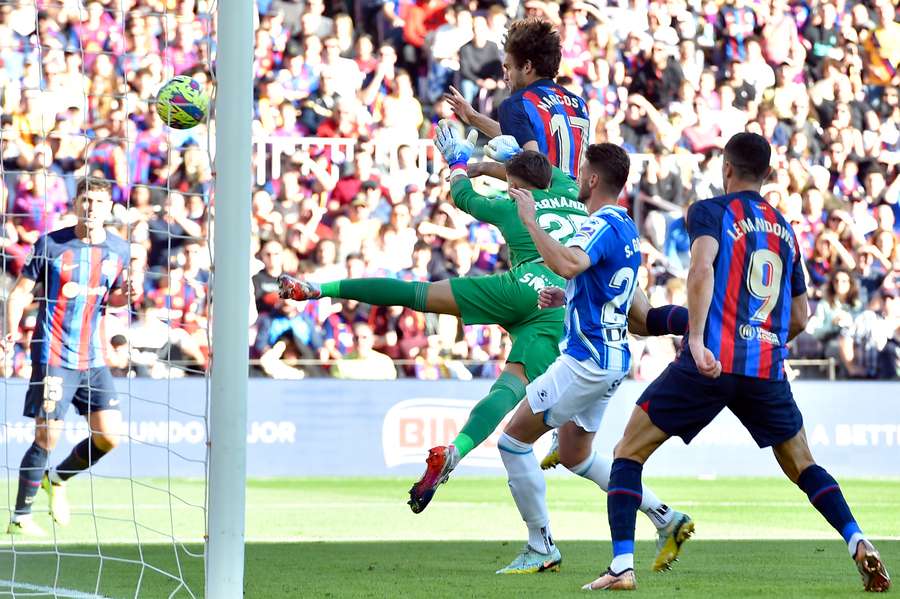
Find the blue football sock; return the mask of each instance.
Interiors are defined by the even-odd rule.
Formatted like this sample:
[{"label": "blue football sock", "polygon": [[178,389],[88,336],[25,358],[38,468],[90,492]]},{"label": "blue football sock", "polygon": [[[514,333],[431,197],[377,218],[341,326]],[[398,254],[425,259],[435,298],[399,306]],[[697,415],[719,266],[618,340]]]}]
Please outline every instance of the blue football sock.
[{"label": "blue football sock", "polygon": [[618,458],[613,461],[607,494],[608,515],[613,547],[613,571],[618,573],[633,566],[634,541],[636,514],[642,499],[642,486],[641,482],[642,464],[628,459]]},{"label": "blue football sock", "polygon": [[92,437],[88,437],[74,447],[69,455],[59,465],[55,467],[52,475],[54,479],[59,479],[55,482],[64,482],[79,473],[89,468],[108,453],[96,446]]},{"label": "blue football sock", "polygon": [[[804,470],[799,477],[797,484],[807,495],[811,503],[825,518],[832,527],[839,532],[846,542],[850,544],[852,539],[863,539],[862,531],[856,522],[836,480],[825,470],[816,464]],[[850,548],[851,554],[855,553],[855,546]]]},{"label": "blue football sock", "polygon": [[15,508],[15,514],[20,515],[31,514],[32,504],[45,471],[48,459],[48,451],[34,442],[26,452],[21,462],[18,485],[18,490]]}]

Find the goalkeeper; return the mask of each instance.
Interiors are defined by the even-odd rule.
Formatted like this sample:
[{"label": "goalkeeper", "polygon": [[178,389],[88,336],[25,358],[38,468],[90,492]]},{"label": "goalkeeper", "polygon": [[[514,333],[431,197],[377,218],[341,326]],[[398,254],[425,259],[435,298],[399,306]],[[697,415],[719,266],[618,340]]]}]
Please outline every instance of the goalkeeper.
[{"label": "goalkeeper", "polygon": [[[489,199],[476,193],[467,175],[468,162],[474,150],[476,131],[471,131],[466,141],[456,137],[448,123],[441,121],[435,142],[451,169],[451,197],[456,206],[477,219],[497,226],[508,245],[511,270],[501,274],[477,277],[465,277],[433,282],[409,282],[386,278],[345,279],[317,285],[282,275],[279,281],[281,297],[300,301],[325,297],[351,299],[375,305],[402,305],[419,311],[456,315],[466,324],[498,324],[507,330],[513,342],[506,366],[488,393],[473,409],[467,421],[451,445],[434,447],[429,452],[425,474],[411,489],[409,505],[415,514],[423,511],[431,500],[438,485],[445,481],[461,459],[491,435],[499,423],[525,396],[525,385],[544,372],[559,354],[558,345],[563,333],[564,308],[538,309],[538,291],[547,286],[565,287],[565,281],[545,266],[527,230],[520,222],[514,202],[509,199]],[[538,152],[522,151],[511,136],[500,136],[490,141],[485,151],[488,156],[505,164],[509,187],[530,190],[535,198],[537,224],[562,244],[576,233],[587,216],[576,183]],[[638,318],[642,323],[659,315],[647,314],[647,303],[634,302],[645,311]]]}]

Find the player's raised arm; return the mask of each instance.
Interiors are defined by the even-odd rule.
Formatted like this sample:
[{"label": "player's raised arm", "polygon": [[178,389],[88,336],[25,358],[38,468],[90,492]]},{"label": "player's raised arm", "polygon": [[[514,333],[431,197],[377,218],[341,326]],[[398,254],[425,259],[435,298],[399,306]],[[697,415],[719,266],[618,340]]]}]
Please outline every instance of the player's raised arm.
[{"label": "player's raised arm", "polygon": [[496,162],[483,162],[473,165],[469,165],[468,172],[469,177],[480,176],[490,176],[500,180],[507,181],[507,173],[505,163],[523,151],[513,135],[501,135],[491,139],[484,148],[484,152],[487,157]]},{"label": "player's raised arm", "polygon": [[476,128],[488,137],[495,137],[501,135],[501,130],[500,123],[483,114],[479,113],[462,95],[455,87],[451,86],[449,92],[444,95],[444,100],[447,101],[455,115],[464,123]]},{"label": "player's raised arm", "polygon": [[494,223],[497,217],[496,202],[477,193],[473,188],[468,175],[468,163],[474,151],[474,145],[477,139],[477,134],[474,130],[470,131],[466,139],[462,139],[456,135],[449,122],[442,120],[438,126],[435,143],[451,170],[450,178],[451,182],[451,198],[457,207],[480,221]]},{"label": "player's raised arm", "polygon": [[567,279],[571,279],[587,269],[592,263],[591,259],[585,251],[576,247],[565,247],[555,240],[543,229],[536,223],[536,208],[533,196],[529,190],[509,188],[509,196],[515,200],[520,219],[528,231],[546,265],[557,274]]}]

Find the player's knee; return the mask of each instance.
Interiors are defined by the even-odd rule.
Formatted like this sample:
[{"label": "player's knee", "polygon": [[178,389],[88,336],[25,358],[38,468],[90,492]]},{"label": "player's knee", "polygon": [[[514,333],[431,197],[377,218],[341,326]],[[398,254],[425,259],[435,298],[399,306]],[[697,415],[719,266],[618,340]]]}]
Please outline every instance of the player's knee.
[{"label": "player's knee", "polygon": [[775,454],[778,462],[784,473],[792,482],[797,483],[803,471],[816,463],[808,452],[792,451],[786,448],[781,448],[781,451],[776,450]]},{"label": "player's knee", "polygon": [[648,452],[639,450],[638,448],[626,442],[626,439],[623,439],[615,446],[613,454],[614,459],[628,459],[640,463],[644,463],[649,456]]},{"label": "player's knee", "polygon": [[590,451],[582,448],[572,448],[564,449],[561,445],[559,452],[560,463],[569,470],[585,462],[590,455]]},{"label": "player's knee", "polygon": [[560,429],[559,442],[559,453],[560,463],[567,468],[570,469],[584,463],[590,456],[593,450],[593,441],[594,435],[576,427],[571,422]]},{"label": "player's knee", "polygon": [[119,439],[118,435],[111,434],[104,432],[95,432],[92,436],[93,444],[99,449],[105,452],[111,451],[117,447],[119,443]]},{"label": "player's knee", "polygon": [[61,434],[61,430],[62,429],[45,424],[41,425],[37,425],[35,429],[35,443],[39,446],[48,451],[55,449]]},{"label": "player's knee", "polygon": [[791,482],[797,484],[802,473],[810,467],[815,465],[814,460],[810,457],[799,456],[786,461],[779,461],[782,469]]},{"label": "player's knee", "polygon": [[58,437],[54,437],[46,434],[41,435],[38,431],[35,436],[35,444],[49,452],[55,449],[58,441]]}]

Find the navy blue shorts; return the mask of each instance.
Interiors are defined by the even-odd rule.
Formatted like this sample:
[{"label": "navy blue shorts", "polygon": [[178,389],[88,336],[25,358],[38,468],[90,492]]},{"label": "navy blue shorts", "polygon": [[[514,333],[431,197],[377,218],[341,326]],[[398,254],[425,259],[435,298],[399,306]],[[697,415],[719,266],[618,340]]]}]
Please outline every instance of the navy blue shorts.
[{"label": "navy blue shorts", "polygon": [[64,419],[70,405],[74,405],[80,415],[87,416],[90,412],[112,409],[119,409],[112,375],[108,367],[101,367],[84,370],[76,370],[55,366],[48,366],[34,363],[32,367],[32,374],[25,402],[23,415],[32,418],[38,417],[60,420]]},{"label": "navy blue shorts", "polygon": [[687,444],[726,407],[738,418],[761,448],[779,444],[794,437],[803,426],[802,416],[793,398],[789,383],[785,380],[768,380],[725,373],[716,379],[706,377],[697,372],[672,364],[645,390],[637,403],[648,415],[653,424],[671,436],[679,436]]}]

